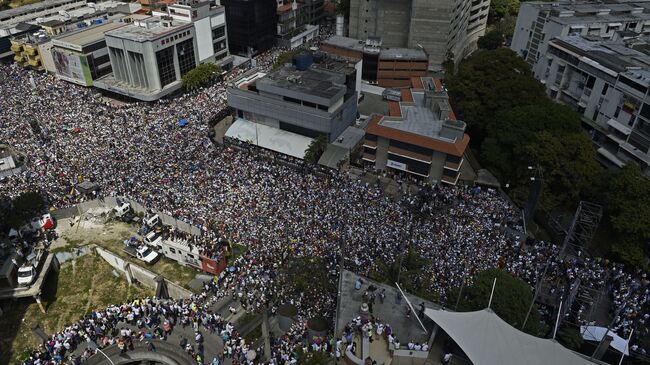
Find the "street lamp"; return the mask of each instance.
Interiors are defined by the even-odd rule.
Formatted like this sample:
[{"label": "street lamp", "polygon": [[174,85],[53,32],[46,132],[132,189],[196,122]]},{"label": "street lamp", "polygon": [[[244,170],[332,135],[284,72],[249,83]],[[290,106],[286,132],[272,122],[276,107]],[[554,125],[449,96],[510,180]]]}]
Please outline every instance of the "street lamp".
[{"label": "street lamp", "polygon": [[95,341],[94,341],[89,338],[87,341],[88,347],[92,350],[94,350],[100,353],[109,361],[111,365],[115,365],[115,363],[111,360],[109,356],[108,356],[100,349],[99,348]]}]

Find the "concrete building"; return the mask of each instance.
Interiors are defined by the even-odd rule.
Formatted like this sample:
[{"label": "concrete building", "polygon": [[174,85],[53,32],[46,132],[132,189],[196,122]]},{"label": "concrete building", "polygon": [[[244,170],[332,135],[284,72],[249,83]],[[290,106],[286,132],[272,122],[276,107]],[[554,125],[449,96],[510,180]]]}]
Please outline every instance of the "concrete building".
[{"label": "concrete building", "polygon": [[248,56],[255,55],[270,49],[275,45],[275,41],[277,28],[277,4],[276,0],[223,0],[226,11],[226,17],[228,28],[229,49],[232,54],[236,54]]},{"label": "concrete building", "polygon": [[297,59],[296,66],[288,66],[266,73],[254,71],[245,74],[228,85],[228,105],[236,110],[237,117],[248,121],[311,138],[326,134],[328,142],[332,142],[349,126],[356,121],[358,76],[360,72],[360,65],[351,62],[328,59],[317,59],[313,65],[308,55]]},{"label": "concrete building", "polygon": [[519,12],[511,45],[511,49],[524,58],[531,66],[536,77],[540,79],[540,74],[545,71],[546,65],[536,62],[547,53],[548,42],[553,38],[574,35],[592,36],[604,39],[611,39],[617,31],[629,30],[638,33],[650,34],[650,1],[646,0],[635,1],[613,0],[602,3],[597,3],[584,1],[570,2],[522,2]]},{"label": "concrete building", "polygon": [[319,26],[316,25],[304,24],[305,17],[300,15],[304,13],[304,6],[300,5],[297,1],[287,1],[279,0],[277,10],[277,46],[286,49],[294,49],[310,41],[318,36]]},{"label": "concrete building", "polygon": [[152,15],[163,17],[167,15],[173,19],[182,22],[190,22],[193,26],[197,44],[199,57],[198,58],[199,63],[212,62],[218,62],[222,68],[227,69],[232,61],[229,56],[225,8],[219,5],[215,6],[209,1],[183,0],[171,5],[167,6],[166,11],[154,11]]},{"label": "concrete building", "polygon": [[544,69],[541,75],[541,80],[551,98],[567,104],[580,113],[584,121],[593,132],[593,139],[598,145],[598,159],[605,165],[611,167],[620,167],[631,161],[637,163],[645,174],[650,177],[650,76],[650,38],[646,36],[634,36],[607,41],[597,38],[577,36],[570,36],[549,40],[546,55],[540,57],[536,65]]},{"label": "concrete building", "polygon": [[93,86],[93,81],[111,72],[111,66],[105,39],[104,33],[126,26],[126,23],[108,23],[70,33],[52,40],[52,47],[50,51],[52,55],[54,65],[54,69],[47,70],[55,74],[58,78],[84,86]]},{"label": "concrete building", "polygon": [[401,89],[401,101],[389,101],[389,115],[371,115],[366,131],[365,139],[363,143],[364,151],[362,159],[368,166],[381,171],[388,170],[394,173],[434,183],[439,182],[453,185],[457,184],[464,166],[464,154],[469,142],[469,136],[465,133],[466,123],[457,120],[448,102],[448,96],[439,80],[428,77],[414,77],[410,89]]},{"label": "concrete building", "polygon": [[[88,3],[83,6],[49,15],[50,16],[37,18],[28,23],[20,23],[15,26],[15,30],[20,32],[12,35],[10,39],[12,45],[11,50],[14,54],[14,60],[22,66],[38,70],[46,69],[50,72],[54,72],[53,61],[50,51],[52,44],[50,39],[69,33],[78,33],[89,28],[119,20],[126,16],[131,16],[140,9],[140,5],[115,1],[106,1],[101,3]],[[24,28],[28,28],[28,31],[20,31]]]},{"label": "concrete building", "polygon": [[101,89],[145,101],[156,100],[181,88],[181,77],[201,63],[217,62],[227,69],[232,61],[228,55],[224,11],[220,6],[212,6],[208,1],[176,4],[168,6],[166,15],[158,15],[136,20],[125,26],[105,33],[112,73],[94,81],[94,85]]},{"label": "concrete building", "polygon": [[325,0],[297,0],[300,5],[306,23],[313,24],[317,24],[323,19],[324,15]]},{"label": "concrete building", "polygon": [[86,0],[47,0],[38,3],[22,6],[17,8],[0,11],[0,59],[12,56],[14,56],[14,52],[10,48],[11,46],[10,37],[25,34],[24,30],[19,29],[18,25],[22,23],[30,23],[37,19],[58,14],[61,11],[69,11],[86,6]]},{"label": "concrete building", "polygon": [[396,48],[381,47],[381,40],[373,38],[362,41],[340,36],[333,36],[321,42],[320,49],[327,53],[363,60],[363,80],[375,83],[382,87],[410,87],[412,77],[426,76],[428,65],[428,56],[422,49]]},{"label": "concrete building", "polygon": [[447,59],[452,57],[456,63],[476,49],[477,39],[485,33],[490,0],[462,0],[458,1],[442,0],[350,0],[349,37],[363,39],[370,37],[381,37],[384,46],[391,47],[416,48],[423,47],[428,55],[430,66],[434,69],[441,69],[441,64]]}]

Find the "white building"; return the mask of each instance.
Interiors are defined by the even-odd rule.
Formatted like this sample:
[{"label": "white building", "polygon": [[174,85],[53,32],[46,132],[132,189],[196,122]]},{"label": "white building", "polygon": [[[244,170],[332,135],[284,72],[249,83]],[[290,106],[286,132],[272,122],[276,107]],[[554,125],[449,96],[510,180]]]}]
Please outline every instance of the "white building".
[{"label": "white building", "polygon": [[620,167],[631,161],[637,163],[645,174],[650,177],[650,36],[633,36],[631,32],[624,32],[608,41],[593,37],[571,36],[553,39],[548,42],[547,52],[540,56],[535,68],[541,70],[540,78],[550,97],[557,101],[567,104],[581,114],[583,120],[592,130],[593,139],[598,145],[598,159],[605,165],[611,167]]},{"label": "white building", "polygon": [[231,68],[232,57],[229,58],[224,7],[212,5],[209,1],[194,1],[170,5],[165,12],[154,12],[153,16],[140,20],[136,20],[126,26],[105,33],[112,73],[94,81],[94,85],[101,89],[145,101],[156,100],[181,88],[181,77],[201,63],[216,62],[224,69]]},{"label": "white building", "polygon": [[632,31],[638,33],[650,34],[650,0],[642,0],[630,2],[622,0],[614,0],[601,3],[581,1],[569,2],[522,2],[519,12],[511,45],[511,49],[524,58],[531,66],[536,77],[540,79],[540,73],[545,70],[545,65],[536,62],[547,53],[548,42],[553,38],[574,35],[593,36],[605,39],[611,39],[617,31]]}]

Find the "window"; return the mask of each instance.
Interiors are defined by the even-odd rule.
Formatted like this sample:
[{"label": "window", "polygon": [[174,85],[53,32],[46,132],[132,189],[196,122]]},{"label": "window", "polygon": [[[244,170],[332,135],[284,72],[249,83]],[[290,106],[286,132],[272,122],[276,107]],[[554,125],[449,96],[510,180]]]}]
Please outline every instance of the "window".
[{"label": "window", "polygon": [[212,30],[212,36],[213,40],[215,40],[223,37],[224,35],[225,37],[225,26],[221,26]]},{"label": "window", "polygon": [[176,80],[176,76],[173,57],[173,47],[169,47],[156,52],[156,60],[158,67],[159,76],[161,85],[163,87],[175,81]]},{"label": "window", "polygon": [[176,250],[173,248],[169,248],[169,250],[172,254],[176,254]]},{"label": "window", "polygon": [[189,71],[196,67],[196,64],[193,45],[193,39],[188,39],[176,45],[177,54],[180,72],[181,76],[185,75]]}]

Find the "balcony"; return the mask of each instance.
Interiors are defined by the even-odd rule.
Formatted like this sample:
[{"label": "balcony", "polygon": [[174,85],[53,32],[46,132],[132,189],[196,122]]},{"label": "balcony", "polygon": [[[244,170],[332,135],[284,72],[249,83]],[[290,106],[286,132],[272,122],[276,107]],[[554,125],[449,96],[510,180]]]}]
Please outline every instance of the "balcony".
[{"label": "balcony", "polygon": [[368,153],[364,153],[362,157],[363,160],[368,161],[374,163],[376,160],[376,156]]},{"label": "balcony", "polygon": [[377,141],[373,141],[365,139],[363,143],[363,147],[367,147],[372,149],[376,149],[377,147]]},{"label": "balcony", "polygon": [[464,161],[464,159],[462,159],[457,163],[456,163],[449,161],[445,161],[444,168],[454,171],[458,172]]},{"label": "balcony", "polygon": [[445,175],[442,176],[441,181],[448,184],[455,185],[457,184],[460,174],[458,174],[454,177],[453,177]]}]

